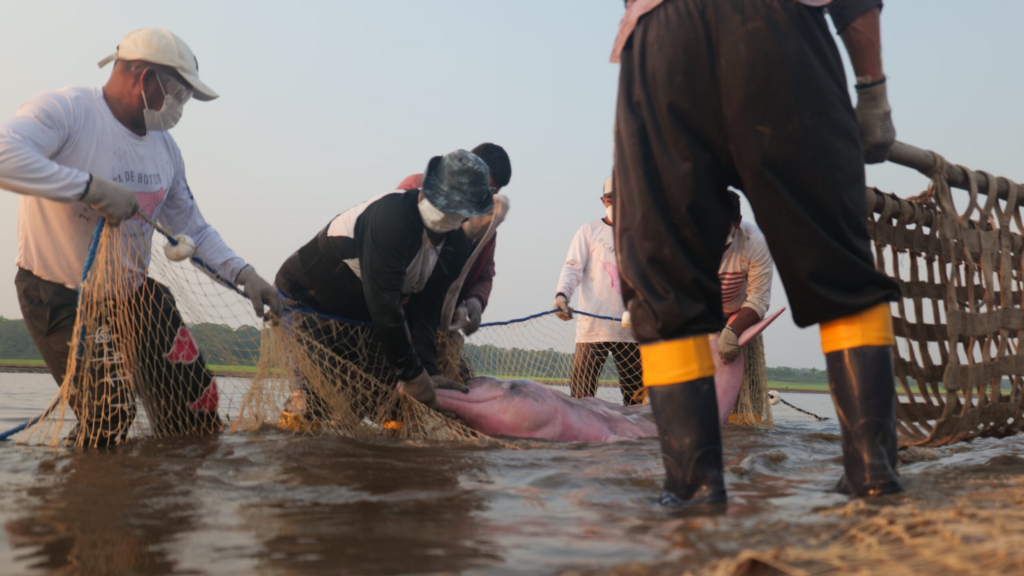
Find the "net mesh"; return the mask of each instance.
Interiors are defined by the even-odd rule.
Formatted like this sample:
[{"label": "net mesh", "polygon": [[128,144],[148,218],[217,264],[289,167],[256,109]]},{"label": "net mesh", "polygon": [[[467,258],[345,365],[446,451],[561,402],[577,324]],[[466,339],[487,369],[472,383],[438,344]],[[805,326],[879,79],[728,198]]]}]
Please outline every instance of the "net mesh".
[{"label": "net mesh", "polygon": [[[97,239],[95,257],[83,286],[67,374],[50,411],[27,429],[21,441],[46,445],[103,446],[135,437],[253,431],[269,425],[305,434],[337,434],[365,440],[388,438],[453,441],[497,442],[463,425],[454,415],[435,411],[401,394],[371,326],[292,309],[276,324],[264,323],[256,316],[249,300],[200,261],[172,262],[163,254],[167,239],[154,233],[150,258],[116,228],[106,227]],[[562,388],[564,392],[629,404],[645,402],[638,345],[632,342],[576,343],[577,323],[585,321],[611,333],[622,332],[620,320],[578,312],[567,322],[548,312],[512,321],[487,324],[467,339],[459,333],[437,333],[438,369],[448,378],[462,382],[480,374],[505,379],[527,379]],[[745,391],[737,405],[741,423],[770,425],[762,341],[758,339],[749,345]]]},{"label": "net mesh", "polygon": [[695,572],[720,576],[847,574],[884,574],[898,576],[914,576],[923,574],[1019,574],[1024,568],[1024,512],[1020,507],[1024,502],[1024,495],[1018,486],[1022,478],[1013,476],[1008,482],[1009,486],[993,487],[988,479],[965,483],[972,493],[956,498],[878,506],[864,500],[855,500],[841,507],[817,512],[820,523],[835,522],[850,525],[844,530],[822,530],[820,537],[804,540],[801,546],[787,546],[769,550],[745,550],[735,558],[717,562]]}]

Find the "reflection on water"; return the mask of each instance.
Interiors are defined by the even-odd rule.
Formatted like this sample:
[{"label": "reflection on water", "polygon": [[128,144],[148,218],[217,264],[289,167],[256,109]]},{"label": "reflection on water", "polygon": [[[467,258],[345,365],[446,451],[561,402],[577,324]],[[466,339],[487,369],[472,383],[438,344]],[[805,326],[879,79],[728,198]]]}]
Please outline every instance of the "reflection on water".
[{"label": "reflection on water", "polygon": [[[681,572],[752,547],[769,547],[810,540],[824,533],[839,533],[849,521],[815,514],[816,509],[843,505],[848,499],[826,491],[840,475],[838,432],[827,395],[787,395],[797,405],[834,419],[824,423],[796,419],[773,431],[728,426],[724,433],[730,506],[727,515],[715,518],[690,517],[652,506],[661,478],[660,456],[654,439],[604,444],[527,443],[519,450],[419,444],[373,445],[336,438],[297,438],[270,430],[246,435],[137,441],[116,449],[79,452],[0,444],[0,574],[50,573],[115,574],[209,573],[214,574],[376,574],[453,572],[507,574],[557,573],[563,569],[602,570],[630,562],[645,565],[638,573]],[[913,497],[935,499],[958,489],[959,481],[934,481],[974,474],[1021,474],[1019,439],[915,453],[918,460],[903,467]],[[56,386],[47,376],[0,374],[0,422],[6,429],[46,405]]]}]

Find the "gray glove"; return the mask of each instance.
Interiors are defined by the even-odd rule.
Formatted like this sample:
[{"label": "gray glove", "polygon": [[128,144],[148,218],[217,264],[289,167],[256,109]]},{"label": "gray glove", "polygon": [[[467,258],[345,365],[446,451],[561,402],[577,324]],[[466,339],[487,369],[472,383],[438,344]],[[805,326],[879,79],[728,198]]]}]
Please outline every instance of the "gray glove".
[{"label": "gray glove", "polygon": [[471,297],[463,303],[467,313],[467,323],[462,327],[465,335],[471,335],[479,329],[482,319],[482,304],[478,298]]},{"label": "gray glove", "polygon": [[891,109],[887,97],[886,79],[884,78],[876,83],[856,86],[858,97],[856,109],[856,116],[861,130],[864,157],[866,163],[871,164],[884,162],[887,158],[897,135],[891,117]]},{"label": "gray glove", "polygon": [[81,200],[99,213],[112,225],[116,226],[135,215],[139,208],[138,200],[134,192],[124,186],[92,174],[91,180],[85,193]]},{"label": "gray glove", "polygon": [[470,390],[466,384],[451,380],[441,375],[430,376],[435,389],[443,389],[456,390],[467,394]]},{"label": "gray glove", "polygon": [[553,308],[560,310],[554,314],[562,320],[565,321],[572,319],[573,312],[572,308],[568,305],[568,301],[565,295],[560,293],[556,295]]},{"label": "gray glove", "polygon": [[411,380],[407,381],[403,381],[399,383],[399,391],[411,397],[433,409],[437,409],[437,404],[435,390],[435,386],[431,378],[424,369],[420,374]]},{"label": "gray glove", "polygon": [[736,359],[740,353],[741,349],[738,342],[739,338],[737,334],[730,328],[726,327],[721,333],[718,340],[717,347],[719,356],[727,363],[730,363]]},{"label": "gray glove", "polygon": [[264,306],[269,307],[271,315],[275,318],[280,318],[283,310],[283,303],[277,290],[256,273],[255,268],[248,264],[238,275],[236,283],[242,286],[245,296],[251,300],[256,315],[261,318],[264,316]]}]

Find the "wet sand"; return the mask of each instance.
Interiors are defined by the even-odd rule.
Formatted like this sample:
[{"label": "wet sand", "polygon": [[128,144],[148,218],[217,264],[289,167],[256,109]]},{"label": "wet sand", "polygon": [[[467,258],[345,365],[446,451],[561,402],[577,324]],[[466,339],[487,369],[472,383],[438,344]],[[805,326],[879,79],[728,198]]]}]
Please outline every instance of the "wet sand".
[{"label": "wet sand", "polygon": [[[753,550],[790,561],[799,556],[786,546],[816,551],[841,541],[868,519],[893,514],[892,510],[956,509],[958,498],[987,494],[999,503],[1024,480],[1024,443],[1018,438],[904,453],[908,495],[885,498],[865,506],[828,491],[840,474],[838,430],[828,395],[805,394],[789,401],[832,419],[821,423],[776,411],[777,431],[727,426],[723,434],[730,503],[724,516],[690,516],[654,506],[662,473],[657,443],[651,439],[608,444],[521,443],[522,450],[419,444],[371,445],[338,438],[295,437],[272,430],[211,438],[148,439],[112,449],[81,452],[8,444],[0,447],[0,574],[78,573],[83,574],[376,574],[421,573],[550,574],[567,572],[632,574],[737,573],[737,556]],[[0,426],[6,429],[32,415],[48,402],[56,386],[44,375],[0,374]],[[891,560],[866,572],[891,573]]]}]

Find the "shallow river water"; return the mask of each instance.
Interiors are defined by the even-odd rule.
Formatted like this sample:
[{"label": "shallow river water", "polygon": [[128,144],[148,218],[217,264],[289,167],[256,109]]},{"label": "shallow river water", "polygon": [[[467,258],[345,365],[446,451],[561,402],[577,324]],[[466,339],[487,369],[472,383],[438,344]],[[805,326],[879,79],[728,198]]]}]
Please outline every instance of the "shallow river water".
[{"label": "shallow river water", "polygon": [[[698,518],[653,506],[663,475],[657,443],[652,439],[605,444],[532,443],[519,450],[414,444],[371,445],[334,437],[298,437],[274,431],[205,438],[142,440],[111,450],[73,451],[4,443],[0,453],[0,574],[74,573],[79,574],[379,574],[418,573],[558,574],[563,572],[641,574],[703,572],[747,549],[763,550],[835,540],[859,520],[821,512],[843,508],[850,500],[828,490],[840,475],[838,430],[828,395],[785,394],[789,402],[832,419],[820,424],[793,412],[775,411],[779,427],[775,431],[727,426],[723,434],[730,504],[725,515]],[[1015,485],[1024,473],[1024,443],[1014,438],[920,452],[901,468],[910,492],[871,505],[929,505],[961,496],[982,481],[988,486]],[[0,374],[0,429],[6,429],[38,413],[57,389],[48,375]]]}]

